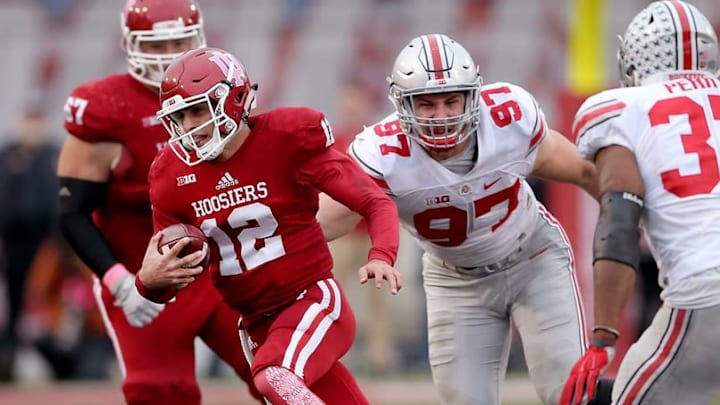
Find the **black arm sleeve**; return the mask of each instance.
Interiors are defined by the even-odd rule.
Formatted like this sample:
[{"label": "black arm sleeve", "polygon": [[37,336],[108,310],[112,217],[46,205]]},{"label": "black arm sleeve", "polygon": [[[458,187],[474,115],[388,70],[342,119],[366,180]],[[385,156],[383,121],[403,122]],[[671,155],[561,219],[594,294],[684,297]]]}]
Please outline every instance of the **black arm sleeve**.
[{"label": "black arm sleeve", "polygon": [[60,189],[59,193],[60,207],[60,228],[64,237],[79,257],[98,277],[102,278],[109,268],[118,263],[107,242],[93,222],[91,215],[93,210],[104,203],[107,191],[107,183],[90,181],[74,178],[60,177]]},{"label": "black arm sleeve", "polygon": [[638,226],[644,205],[643,197],[631,192],[619,191],[612,191],[603,194],[600,201],[600,212],[593,243],[593,263],[598,260],[610,260],[625,264],[637,270],[639,266],[639,242],[640,232]]}]

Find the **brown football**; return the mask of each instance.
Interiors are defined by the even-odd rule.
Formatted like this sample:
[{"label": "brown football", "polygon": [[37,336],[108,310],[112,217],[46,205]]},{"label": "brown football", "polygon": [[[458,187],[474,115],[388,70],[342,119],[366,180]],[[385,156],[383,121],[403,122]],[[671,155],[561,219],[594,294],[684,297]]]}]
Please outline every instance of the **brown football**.
[{"label": "brown football", "polygon": [[191,238],[191,241],[179,252],[178,257],[183,257],[187,255],[203,249],[206,251],[204,258],[194,265],[201,265],[205,269],[209,260],[209,254],[207,246],[207,239],[200,229],[190,224],[179,223],[171,225],[162,230],[162,234],[158,243],[158,249],[160,253],[166,253],[181,239],[185,237]]}]

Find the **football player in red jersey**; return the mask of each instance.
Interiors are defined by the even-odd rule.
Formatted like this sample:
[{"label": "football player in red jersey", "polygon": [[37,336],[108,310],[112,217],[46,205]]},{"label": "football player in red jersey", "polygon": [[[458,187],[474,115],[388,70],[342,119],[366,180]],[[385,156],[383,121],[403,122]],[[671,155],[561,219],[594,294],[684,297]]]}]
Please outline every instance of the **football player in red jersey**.
[{"label": "football player in red jersey", "polygon": [[[127,404],[167,403],[180,404],[199,404],[201,396],[195,377],[194,338],[199,337],[252,387],[248,364],[236,343],[238,313],[226,305],[208,277],[203,277],[180,294],[172,304],[160,305],[142,298],[135,289],[134,275],[141,266],[146,245],[153,233],[147,178],[149,167],[156,154],[167,140],[167,134],[155,116],[158,106],[157,92],[164,68],[180,53],[205,45],[201,13],[195,0],[128,0],[122,15],[123,47],[127,53],[129,73],[112,75],[80,85],[70,95],[65,106],[67,135],[59,159],[61,226],[64,235],[78,255],[96,275],[95,290],[108,333],[113,342],[123,376],[122,390]],[[254,396],[261,398],[253,388]]]},{"label": "football player in red jersey", "polygon": [[[332,273],[333,262],[322,231],[315,217],[318,207],[318,191],[324,191],[366,218],[372,243],[367,262],[359,271],[362,284],[372,277],[379,288],[386,279],[392,294],[396,294],[402,285],[401,275],[393,267],[398,247],[399,219],[392,201],[344,154],[331,147],[335,139],[323,113],[304,107],[279,108],[249,117],[256,91],[241,63],[232,55],[218,48],[192,50],[173,62],[166,71],[160,90],[162,109],[157,113],[171,135],[169,143],[155,158],[149,177],[154,223],[157,230],[178,222],[199,226],[211,242],[209,272],[227,302],[242,314],[242,331],[256,387],[272,404],[368,404],[352,375],[338,360],[351,346],[355,333],[355,317]],[[152,238],[136,282],[141,293],[157,301],[167,301],[174,293],[185,294],[185,290],[175,288],[191,281],[202,269],[190,266],[202,254],[197,252],[180,259],[157,252],[158,233]],[[182,248],[179,242],[171,253]]]}]

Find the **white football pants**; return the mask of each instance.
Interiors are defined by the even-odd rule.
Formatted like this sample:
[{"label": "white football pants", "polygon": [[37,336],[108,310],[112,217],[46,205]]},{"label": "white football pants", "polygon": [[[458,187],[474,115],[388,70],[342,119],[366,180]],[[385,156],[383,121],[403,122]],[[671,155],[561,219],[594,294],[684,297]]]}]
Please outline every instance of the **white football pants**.
[{"label": "white football pants", "polygon": [[511,340],[511,319],[515,323],[519,332],[532,383],[544,404],[557,404],[564,383],[573,365],[584,351],[586,337],[583,314],[569,244],[554,218],[539,213],[540,219],[532,236],[525,242],[520,256],[506,268],[483,277],[460,273],[443,264],[442,259],[428,254],[423,255],[423,276],[426,295],[429,333],[429,355],[433,378],[443,405],[500,405],[500,385],[505,375]]}]

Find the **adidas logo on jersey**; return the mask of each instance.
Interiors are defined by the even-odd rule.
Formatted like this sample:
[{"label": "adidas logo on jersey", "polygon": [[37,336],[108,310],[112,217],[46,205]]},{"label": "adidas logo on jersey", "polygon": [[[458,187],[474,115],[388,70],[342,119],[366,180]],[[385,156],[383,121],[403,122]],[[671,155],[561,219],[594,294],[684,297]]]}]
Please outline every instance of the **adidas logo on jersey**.
[{"label": "adidas logo on jersey", "polygon": [[216,190],[220,190],[239,184],[238,180],[232,177],[229,172],[225,172],[225,173],[218,182],[219,183],[215,186]]}]

